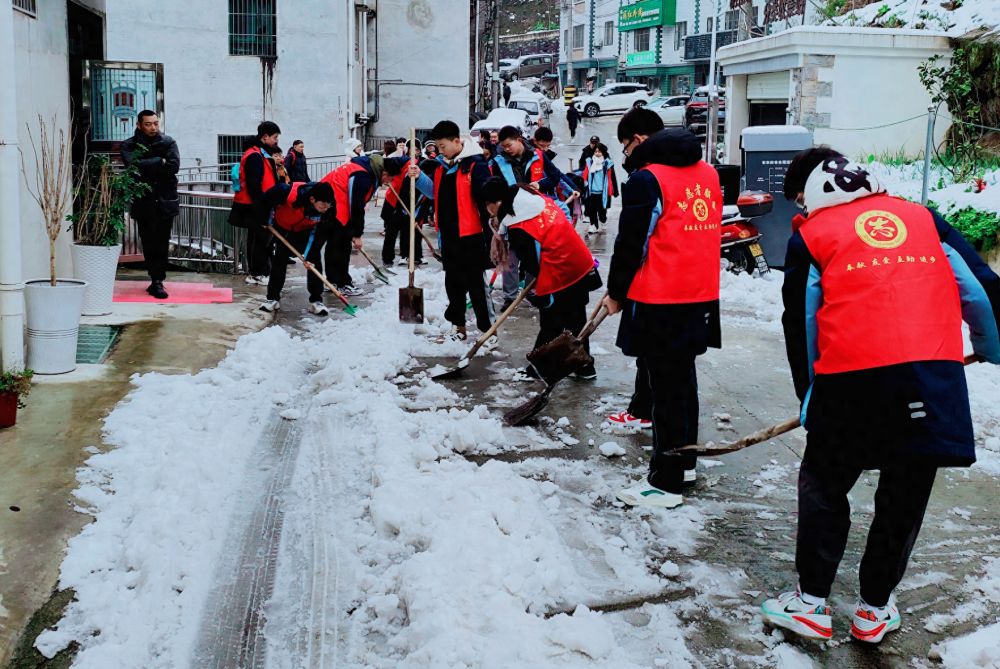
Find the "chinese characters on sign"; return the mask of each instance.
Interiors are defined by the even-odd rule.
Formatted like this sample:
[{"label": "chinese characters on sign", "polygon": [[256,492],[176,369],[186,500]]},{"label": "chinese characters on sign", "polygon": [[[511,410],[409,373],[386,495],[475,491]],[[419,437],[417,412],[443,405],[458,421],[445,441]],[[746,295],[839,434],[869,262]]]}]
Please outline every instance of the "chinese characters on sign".
[{"label": "chinese characters on sign", "polygon": [[619,32],[633,30],[646,27],[665,25],[673,25],[676,17],[676,0],[642,0],[642,1],[620,7],[618,27]]},{"label": "chinese characters on sign", "polygon": [[798,15],[804,15],[806,7],[806,0],[770,0],[765,4],[764,20],[764,24],[767,24],[782,20],[786,20]]}]

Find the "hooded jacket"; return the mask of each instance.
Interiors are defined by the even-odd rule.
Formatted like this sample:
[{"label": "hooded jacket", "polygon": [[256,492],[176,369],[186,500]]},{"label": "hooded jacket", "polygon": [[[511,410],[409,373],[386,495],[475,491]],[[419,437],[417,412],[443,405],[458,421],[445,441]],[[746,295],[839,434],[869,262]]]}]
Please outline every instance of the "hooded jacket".
[{"label": "hooded jacket", "polygon": [[[352,238],[362,237],[364,230],[365,207],[375,194],[380,183],[383,170],[383,158],[379,155],[352,158],[349,162],[335,169],[323,177],[322,181],[329,183],[333,186],[338,199],[338,209],[341,202],[345,203],[348,214],[346,219],[341,211],[336,211],[336,216],[350,231]],[[345,180],[339,179],[345,170],[352,170]]]},{"label": "hooded jacket", "polygon": [[[860,166],[841,158],[817,166],[806,182],[804,200],[809,216],[795,218],[785,263],[783,324],[788,358],[797,395],[802,403],[801,418],[810,436],[805,458],[827,464],[878,468],[885,459],[912,458],[938,466],[964,466],[976,461],[965,369],[961,362],[961,336],[958,312],[968,325],[974,352],[993,363],[1000,363],[1000,279],[967,243],[936,211],[886,195],[878,181]],[[878,228],[870,228],[868,214],[877,214]],[[870,336],[855,333],[866,326],[875,332]],[[862,339],[854,349],[844,339]]]},{"label": "hooded jacket", "polygon": [[[624,166],[631,176],[621,187],[622,211],[609,270],[608,285],[609,295],[622,306],[622,317],[616,344],[629,356],[701,355],[710,347],[721,348],[721,335],[718,300],[677,304],[645,304],[628,300],[629,290],[643,260],[652,223],[657,219],[656,210],[663,197],[656,177],[651,171],[640,169],[652,163],[677,168],[693,166],[702,160],[701,143],[686,129],[665,129],[651,136],[636,148],[626,160]],[[683,277],[684,267],[675,269]]]},{"label": "hooded jacket", "polygon": [[[179,214],[178,183],[177,175],[180,161],[179,150],[175,141],[170,137],[159,133],[153,137],[149,137],[137,129],[132,137],[122,142],[120,148],[122,159],[125,164],[136,163],[141,181],[149,186],[149,190],[137,198],[131,205],[131,214],[137,221],[144,222],[148,220],[172,218]],[[140,146],[146,150],[139,151]]]}]

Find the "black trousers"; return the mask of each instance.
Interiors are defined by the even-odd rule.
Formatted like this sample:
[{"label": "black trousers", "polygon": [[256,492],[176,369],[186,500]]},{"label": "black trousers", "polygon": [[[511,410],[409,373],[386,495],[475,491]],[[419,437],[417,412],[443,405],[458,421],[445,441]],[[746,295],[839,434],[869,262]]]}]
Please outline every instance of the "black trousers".
[{"label": "black trousers", "polygon": [[[536,349],[558,337],[563,331],[568,330],[575,336],[579,335],[581,331],[587,322],[586,304],[570,303],[562,303],[557,299],[552,306],[539,309],[540,329],[534,345]],[[585,350],[590,353],[589,337],[583,342]]]},{"label": "black trousers", "polygon": [[679,447],[697,443],[699,410],[695,356],[676,355],[672,356],[645,357],[645,363],[652,402],[653,453],[650,462],[650,472],[647,480],[653,487],[676,494],[682,493],[684,470],[695,468],[697,456],[686,454],[682,455],[672,452]]},{"label": "black trousers", "polygon": [[466,300],[471,301],[478,328],[481,332],[486,332],[492,325],[488,309],[483,270],[474,266],[470,267],[454,262],[445,268],[445,287],[449,302],[445,315],[446,319],[457,327],[464,327],[466,323]]},{"label": "black trousers", "polygon": [[265,226],[251,225],[246,228],[246,242],[248,269],[251,276],[268,276],[270,272],[270,244],[272,236]]},{"label": "black trousers", "polygon": [[590,220],[590,224],[595,227],[599,227],[598,223],[607,223],[607,210],[604,206],[604,197],[602,193],[598,193],[588,196],[586,204],[586,213]]},{"label": "black trousers", "polygon": [[[409,218],[392,218],[385,221],[385,230],[386,234],[383,243],[381,257],[384,265],[393,261],[395,257],[395,243],[398,235],[399,241],[399,257],[404,258],[409,258],[409,240],[410,226]],[[418,232],[414,240],[414,261],[421,260],[423,239]]]},{"label": "black trousers", "polygon": [[[861,597],[869,605],[879,607],[886,605],[892,592],[902,579],[922,522],[937,470],[937,466],[911,461],[896,461],[881,468],[875,499],[875,511],[859,573]],[[810,457],[808,445],[806,456],[801,466],[798,485],[799,511],[796,564],[803,592],[818,597],[828,597],[847,543],[850,526],[850,506],[847,495],[863,471],[861,467],[827,463]]]},{"label": "black trousers", "polygon": [[169,239],[174,218],[151,219],[136,222],[142,246],[145,263],[151,281],[165,281],[169,252]]},{"label": "black trousers", "polygon": [[[285,283],[288,264],[288,259],[294,256],[286,245],[275,239],[276,243],[274,250],[273,260],[267,288],[267,300],[279,300]],[[300,252],[304,254],[312,231],[308,230],[293,232],[275,226],[277,231]],[[310,302],[321,302],[324,286],[321,280],[312,272],[307,270],[307,286]],[[321,240],[314,239],[308,253],[305,257],[307,261],[315,265],[322,272]]]},{"label": "black trousers", "polygon": [[634,392],[627,410],[632,416],[646,420],[652,420],[652,393],[649,384],[648,372],[644,357],[638,357],[636,360],[637,369]]},{"label": "black trousers", "polygon": [[327,280],[339,288],[353,285],[349,270],[353,238],[347,226],[341,225],[337,220],[326,224],[321,223],[322,227],[317,234],[323,234],[321,242],[325,242],[324,261]]}]

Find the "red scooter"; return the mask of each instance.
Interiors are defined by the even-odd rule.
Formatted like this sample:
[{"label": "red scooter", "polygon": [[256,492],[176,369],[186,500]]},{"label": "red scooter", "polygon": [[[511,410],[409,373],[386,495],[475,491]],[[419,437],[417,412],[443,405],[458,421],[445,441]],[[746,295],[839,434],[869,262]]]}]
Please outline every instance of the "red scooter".
[{"label": "red scooter", "polygon": [[730,262],[728,269],[736,275],[744,271],[751,273],[756,269],[762,274],[769,273],[770,269],[759,243],[762,235],[751,221],[770,212],[773,207],[773,198],[771,194],[758,191],[746,191],[740,194],[736,206],[723,207],[721,234],[722,241],[721,256]]}]

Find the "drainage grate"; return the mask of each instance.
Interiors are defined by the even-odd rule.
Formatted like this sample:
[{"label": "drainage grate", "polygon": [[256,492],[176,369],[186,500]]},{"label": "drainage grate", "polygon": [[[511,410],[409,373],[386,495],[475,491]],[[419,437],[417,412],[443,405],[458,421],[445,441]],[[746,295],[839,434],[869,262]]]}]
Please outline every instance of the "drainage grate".
[{"label": "drainage grate", "polygon": [[80,326],[79,331],[76,360],[77,364],[96,364],[102,362],[121,331],[121,327],[109,326]]}]

